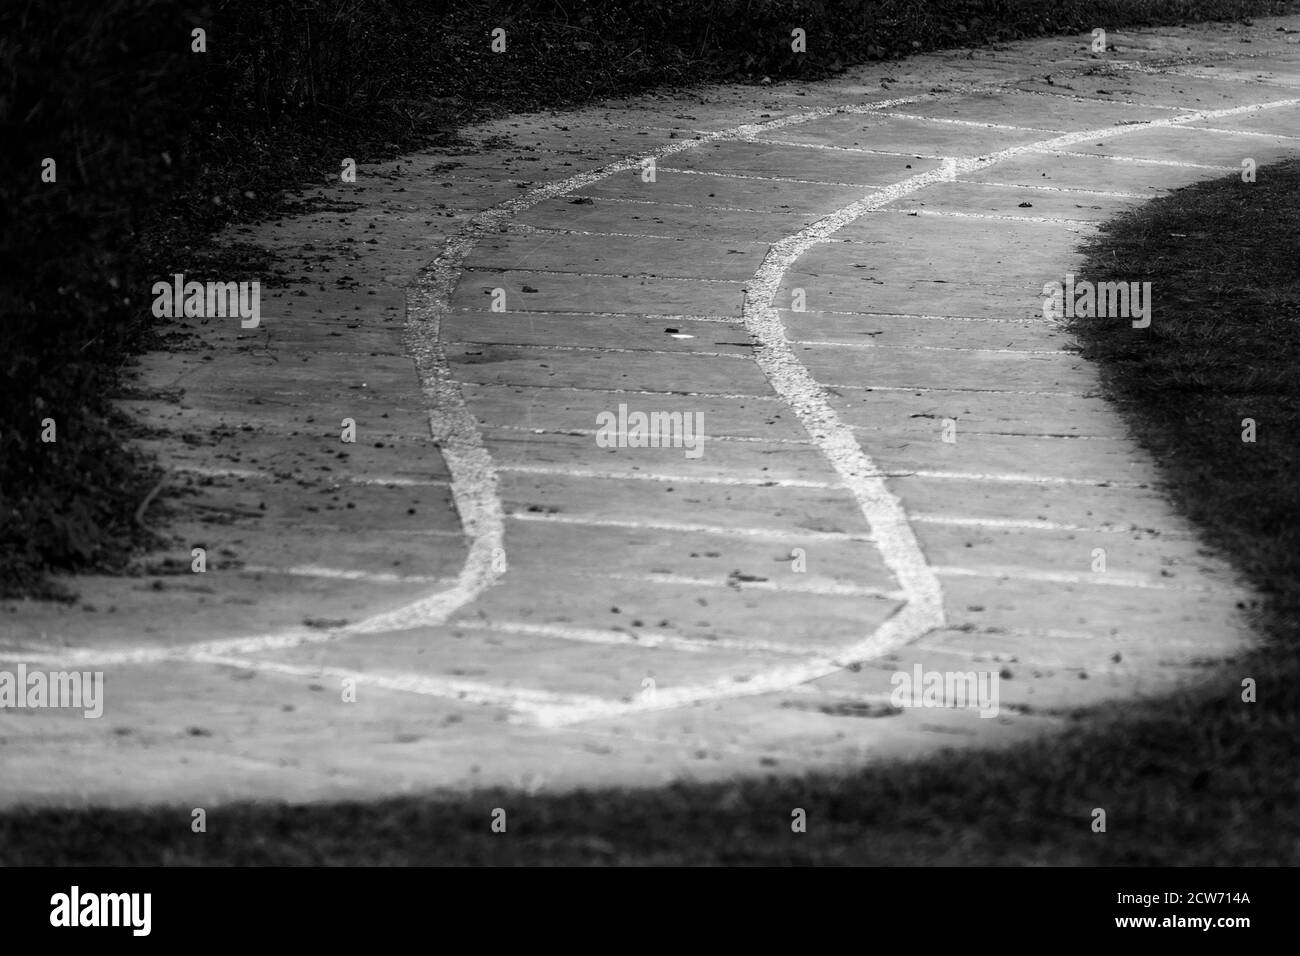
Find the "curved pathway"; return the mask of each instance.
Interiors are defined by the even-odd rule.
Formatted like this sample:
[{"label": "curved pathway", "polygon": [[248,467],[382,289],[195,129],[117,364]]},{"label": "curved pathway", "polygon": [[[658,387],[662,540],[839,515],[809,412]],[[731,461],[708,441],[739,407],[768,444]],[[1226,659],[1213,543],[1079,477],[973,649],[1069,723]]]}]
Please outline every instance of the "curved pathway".
[{"label": "curved pathway", "polygon": [[[134,580],[85,580],[81,608],[11,606],[0,641],[3,666],[105,670],[106,720],[0,711],[9,801],[312,798],[501,783],[529,788],[810,769],[961,744],[996,745],[1063,729],[1078,708],[1165,692],[1231,657],[1249,641],[1236,609],[1252,595],[1195,537],[1157,490],[1155,469],[1099,395],[1097,377],[1043,310],[1043,288],[1078,266],[1077,246],[1099,221],[1164,190],[1294,154],[1300,141],[1300,50],[1277,21],[1111,36],[1119,51],[1095,57],[1080,37],[942,54],[854,71],[833,82],[652,97],[554,116],[512,117],[474,130],[475,152],[409,157],[315,194],[309,211],[251,236],[298,262],[253,333],[190,319],[191,348],[147,357],[133,407],[168,466],[175,542]],[[894,707],[898,681],[932,673],[997,680],[995,719],[971,707]],[[605,447],[598,422],[623,410],[703,422],[703,443]],[[201,541],[213,558],[203,577],[189,573],[190,547]],[[355,445],[337,438],[343,417],[359,423]]]}]

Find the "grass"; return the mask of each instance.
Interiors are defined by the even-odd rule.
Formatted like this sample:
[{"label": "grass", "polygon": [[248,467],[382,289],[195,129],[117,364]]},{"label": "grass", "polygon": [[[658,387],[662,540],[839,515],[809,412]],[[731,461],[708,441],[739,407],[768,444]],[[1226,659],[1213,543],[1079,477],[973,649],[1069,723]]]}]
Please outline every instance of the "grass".
[{"label": "grass", "polygon": [[[559,796],[496,791],[307,806],[238,804],[211,813],[208,834],[192,836],[188,809],[22,810],[0,816],[0,860],[13,864],[828,864],[1295,865],[1300,862],[1300,782],[1295,771],[1300,745],[1300,644],[1300,483],[1293,481],[1300,459],[1300,266],[1292,238],[1300,218],[1300,161],[1263,168],[1252,185],[1235,177],[1182,189],[1105,225],[1081,276],[1096,281],[1152,281],[1155,296],[1151,328],[1134,331],[1126,320],[1078,320],[1074,331],[1136,435],[1157,459],[1174,500],[1264,593],[1255,617],[1267,642],[1232,668],[1208,671],[1204,685],[1163,700],[1075,715],[1064,735],[1001,752],[953,752],[927,760],[866,767],[852,772],[634,791],[604,789]],[[508,808],[508,836],[492,835],[488,825],[493,807]],[[1096,835],[1089,827],[1092,807],[1108,808],[1108,832]],[[1258,681],[1258,702],[1242,703],[1240,676]],[[790,832],[791,809],[807,811],[807,833]],[[1241,418],[1257,421],[1257,442],[1242,442]]]}]

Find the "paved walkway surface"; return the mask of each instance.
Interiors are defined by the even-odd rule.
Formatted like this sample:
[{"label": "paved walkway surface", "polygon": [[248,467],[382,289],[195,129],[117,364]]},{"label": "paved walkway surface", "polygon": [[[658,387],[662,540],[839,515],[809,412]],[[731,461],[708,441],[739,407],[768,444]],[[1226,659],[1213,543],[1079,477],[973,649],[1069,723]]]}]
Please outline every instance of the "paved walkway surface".
[{"label": "paved walkway surface", "polygon": [[[1238,653],[1249,640],[1236,610],[1250,590],[1200,545],[1157,488],[1154,468],[1098,393],[1097,375],[1043,312],[1043,287],[1079,265],[1078,245],[1101,221],[1166,190],[1293,154],[1300,139],[1300,19],[1116,34],[1102,56],[1080,37],[949,52],[856,69],[833,81],[645,96],[572,112],[512,117],[468,131],[474,150],[418,153],[313,191],[293,217],[231,234],[280,253],[284,285],[264,291],[259,329],[223,319],[180,319],[193,336],[180,351],[146,356],[131,400],[170,476],[161,497],[174,540],[132,579],[81,579],[79,606],[7,605],[0,621],[0,665],[105,671],[105,715],[97,721],[53,709],[0,711],[3,802],[52,803],[334,798],[501,784],[531,789],[806,771],[1065,731],[1077,709],[1164,693]],[[934,672],[998,675],[998,710],[891,706],[896,675]],[[604,447],[600,415],[639,412],[702,416],[702,446]],[[190,571],[194,546],[208,550],[206,573]]]}]

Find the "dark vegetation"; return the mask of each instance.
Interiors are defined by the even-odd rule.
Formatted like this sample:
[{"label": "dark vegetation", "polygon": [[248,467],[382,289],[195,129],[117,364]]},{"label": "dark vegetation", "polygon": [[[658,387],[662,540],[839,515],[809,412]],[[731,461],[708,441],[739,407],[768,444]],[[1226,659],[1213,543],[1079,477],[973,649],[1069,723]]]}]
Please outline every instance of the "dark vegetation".
[{"label": "dark vegetation", "polygon": [[[1230,179],[1181,189],[1107,225],[1082,273],[1092,281],[1152,281],[1154,306],[1150,329],[1133,331],[1126,320],[1081,320],[1074,330],[1140,439],[1153,451],[1179,504],[1263,591],[1264,605],[1253,610],[1265,644],[1230,668],[1208,671],[1202,686],[1162,700],[1078,716],[1067,734],[1002,752],[964,752],[846,773],[643,790],[526,796],[498,791],[311,806],[241,804],[214,811],[207,835],[192,837],[188,809],[30,810],[0,815],[0,862],[31,864],[233,863],[238,864],[506,864],[711,863],[820,864],[1295,865],[1300,862],[1300,694],[1300,485],[1293,479],[1300,462],[1300,264],[1293,237],[1300,218],[1300,161],[1261,169],[1256,184]],[[509,808],[509,837],[489,832],[493,807]],[[1108,808],[1107,832],[1094,834],[1089,826],[1093,807]],[[790,832],[791,809],[807,811],[807,833]],[[1258,702],[1242,702],[1243,676],[1258,682]],[[1257,442],[1242,442],[1242,418],[1256,420]]]},{"label": "dark vegetation", "polygon": [[[149,461],[122,450],[131,427],[111,406],[133,353],[163,332],[148,324],[151,282],[179,270],[196,279],[247,277],[259,264],[237,249],[211,250],[204,242],[222,225],[276,213],[286,191],[337,171],[341,156],[373,161],[451,138],[459,125],[494,112],[561,106],[611,94],[703,80],[822,75],[866,59],[1041,35],[1276,12],[1287,5],[1269,0],[694,0],[233,0],[205,3],[182,0],[8,0],[0,9],[0,356],[0,596],[66,596],[51,572],[120,571],[151,536],[137,516],[158,475]],[[808,31],[808,54],[791,53],[790,30],[797,25]],[[492,53],[489,33],[498,26],[506,30],[507,52]],[[207,53],[191,52],[193,28],[206,30]],[[57,181],[40,180],[45,157],[56,160]],[[57,443],[41,442],[43,420],[55,422]]]},{"label": "dark vegetation", "polygon": [[[1296,256],[1300,211],[1300,160],[1259,169],[1257,182],[1242,182],[1240,175],[1183,188],[1108,224],[1091,248],[1088,277],[1096,281],[1150,281],[1153,303],[1151,327],[1137,330],[1124,320],[1074,320],[1072,330],[1084,347],[1084,356],[1098,363],[1111,396],[1119,405],[1133,433],[1161,464],[1174,500],[1271,600],[1282,622],[1300,620],[1300,398],[1300,256]],[[1249,420],[1254,423],[1254,441],[1243,440]]]}]

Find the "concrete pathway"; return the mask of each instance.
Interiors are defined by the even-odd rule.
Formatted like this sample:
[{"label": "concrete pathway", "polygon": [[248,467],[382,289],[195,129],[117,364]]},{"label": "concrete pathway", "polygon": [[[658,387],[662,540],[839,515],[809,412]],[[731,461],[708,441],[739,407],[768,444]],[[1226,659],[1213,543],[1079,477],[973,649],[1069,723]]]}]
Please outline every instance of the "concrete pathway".
[{"label": "concrete pathway", "polygon": [[[511,117],[469,131],[475,150],[414,155],[311,192],[298,216],[231,234],[282,254],[284,285],[264,291],[261,328],[223,319],[178,319],[193,335],[183,349],[146,356],[130,401],[170,473],[162,496],[174,541],[130,579],[82,579],[80,606],[6,605],[0,635],[0,668],[103,670],[105,716],[89,721],[68,710],[0,710],[1,800],[36,803],[316,799],[501,784],[532,789],[840,768],[957,745],[997,746],[1065,729],[1077,709],[1162,694],[1234,656],[1250,641],[1237,612],[1251,592],[1198,542],[1156,487],[1156,471],[1099,394],[1097,375],[1043,311],[1043,288],[1080,264],[1076,248],[1101,220],[1169,189],[1294,154],[1300,141],[1300,19],[1110,35],[1115,51],[1092,55],[1086,36],[958,51],[856,69],[833,81],[649,96],[561,114]],[[895,706],[902,680],[968,674],[998,694],[993,717],[972,706]],[[682,433],[665,447],[606,446],[600,423],[621,410],[702,422],[703,444]],[[207,571],[191,571],[192,548],[206,548]],[[343,419],[356,422],[356,442],[342,442]]]}]

